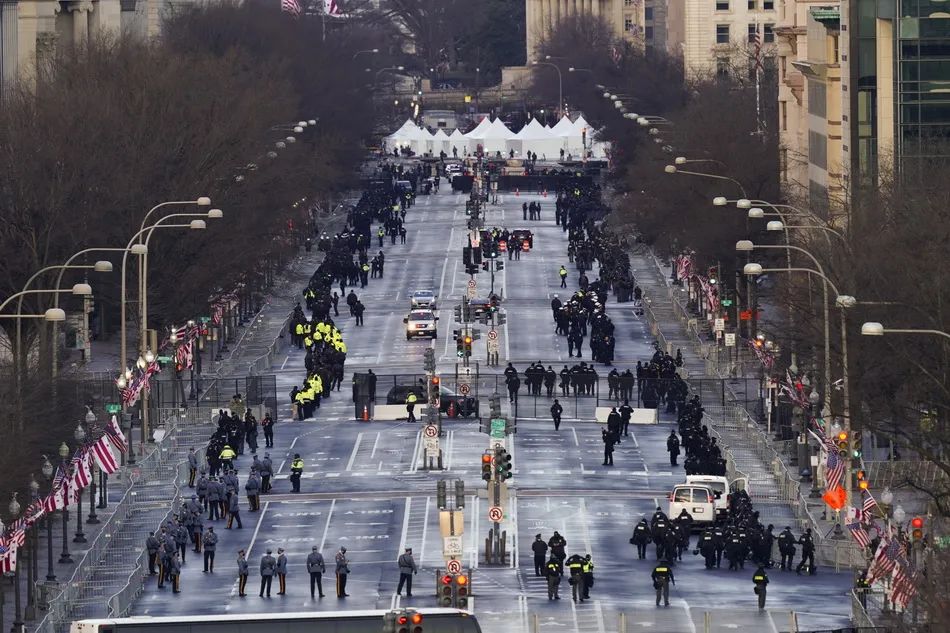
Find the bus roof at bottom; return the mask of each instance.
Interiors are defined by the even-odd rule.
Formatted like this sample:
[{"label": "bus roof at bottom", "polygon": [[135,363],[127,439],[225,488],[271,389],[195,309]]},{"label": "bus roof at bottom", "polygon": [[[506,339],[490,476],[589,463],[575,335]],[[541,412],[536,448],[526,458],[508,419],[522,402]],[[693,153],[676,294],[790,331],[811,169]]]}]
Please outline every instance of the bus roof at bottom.
[{"label": "bus roof at bottom", "polygon": [[[171,617],[154,617],[144,616],[116,619],[82,620],[71,623],[70,633],[380,633],[383,629],[383,620],[386,610],[368,610],[362,611],[327,612],[308,612],[232,615],[202,615]],[[427,633],[482,633],[474,615],[465,611],[443,608],[423,608],[413,610],[423,615],[423,630]]]}]

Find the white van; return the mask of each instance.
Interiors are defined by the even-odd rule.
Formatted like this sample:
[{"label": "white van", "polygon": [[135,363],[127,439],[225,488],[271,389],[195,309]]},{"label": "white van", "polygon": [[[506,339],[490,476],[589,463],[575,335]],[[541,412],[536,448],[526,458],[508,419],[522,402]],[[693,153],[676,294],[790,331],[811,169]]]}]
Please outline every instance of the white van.
[{"label": "white van", "polygon": [[747,481],[744,477],[731,482],[724,476],[702,475],[688,475],[686,478],[686,484],[696,484],[706,486],[712,490],[714,497],[714,502],[717,518],[724,518],[727,514],[731,493],[741,489],[747,489]]},{"label": "white van", "polygon": [[704,524],[711,524],[715,522],[716,518],[715,496],[712,489],[706,485],[685,483],[676,485],[669,496],[669,509],[668,516],[670,520],[674,520],[685,509],[692,517],[694,526]]}]

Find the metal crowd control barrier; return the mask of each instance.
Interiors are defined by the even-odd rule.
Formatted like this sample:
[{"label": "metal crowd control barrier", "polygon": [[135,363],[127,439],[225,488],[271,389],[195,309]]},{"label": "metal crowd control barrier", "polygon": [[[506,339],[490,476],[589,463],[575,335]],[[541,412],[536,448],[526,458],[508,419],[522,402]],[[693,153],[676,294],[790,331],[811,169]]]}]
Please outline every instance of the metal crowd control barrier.
[{"label": "metal crowd control barrier", "polygon": [[291,331],[290,331],[292,315],[288,315],[274,339],[268,347],[265,353],[258,357],[251,365],[249,370],[250,375],[255,376],[271,371],[277,360],[290,345]]}]

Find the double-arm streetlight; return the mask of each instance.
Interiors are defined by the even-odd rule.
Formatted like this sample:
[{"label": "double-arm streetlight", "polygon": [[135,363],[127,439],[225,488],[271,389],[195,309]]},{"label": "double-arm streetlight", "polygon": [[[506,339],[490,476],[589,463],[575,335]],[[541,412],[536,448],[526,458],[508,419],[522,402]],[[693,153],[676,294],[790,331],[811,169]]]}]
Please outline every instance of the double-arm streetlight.
[{"label": "double-arm streetlight", "polygon": [[[806,273],[816,275],[825,281],[835,293],[835,305],[839,308],[842,352],[842,387],[843,399],[842,416],[844,420],[844,426],[849,442],[853,441],[851,433],[850,402],[850,393],[848,367],[847,328],[846,309],[857,305],[857,301],[854,296],[840,294],[836,286],[822,271],[805,268],[763,268],[759,263],[747,263],[743,269],[743,273],[750,276],[758,276],[767,272]],[[845,470],[843,475],[844,483],[846,507],[851,505],[851,458],[845,460]]]},{"label": "double-arm streetlight", "polygon": [[[46,517],[48,566],[46,578],[47,582],[55,582],[57,579],[54,572],[53,561],[53,537],[52,533],[53,519],[52,513]],[[41,469],[44,478],[51,484],[50,494],[56,494],[52,489],[52,482],[54,471],[54,466],[44,454]]]},{"label": "double-arm streetlight", "polygon": [[[557,72],[559,84],[559,99],[557,111],[559,120],[562,116],[563,100],[563,79],[561,69],[555,64],[544,61],[532,61],[532,65],[539,66],[546,66],[554,68]],[[546,56],[546,59],[551,59],[551,56]]]}]

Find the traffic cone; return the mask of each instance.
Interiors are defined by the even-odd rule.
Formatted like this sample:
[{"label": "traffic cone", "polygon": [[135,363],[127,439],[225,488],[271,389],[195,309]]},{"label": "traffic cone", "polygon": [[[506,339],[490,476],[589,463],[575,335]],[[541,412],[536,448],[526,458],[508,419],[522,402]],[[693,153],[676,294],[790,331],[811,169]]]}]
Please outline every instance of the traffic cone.
[{"label": "traffic cone", "polygon": [[364,405],[364,407],[362,415],[362,420],[365,421],[369,421],[369,415],[368,406]]},{"label": "traffic cone", "polygon": [[450,402],[448,406],[447,411],[448,417],[455,417],[455,407],[454,402]]},{"label": "traffic cone", "polygon": [[515,193],[516,197],[519,197],[520,195],[520,190],[517,188],[516,187]]},{"label": "traffic cone", "polygon": [[542,196],[546,198],[547,196],[547,189],[543,190]]}]

